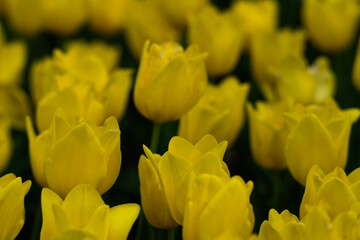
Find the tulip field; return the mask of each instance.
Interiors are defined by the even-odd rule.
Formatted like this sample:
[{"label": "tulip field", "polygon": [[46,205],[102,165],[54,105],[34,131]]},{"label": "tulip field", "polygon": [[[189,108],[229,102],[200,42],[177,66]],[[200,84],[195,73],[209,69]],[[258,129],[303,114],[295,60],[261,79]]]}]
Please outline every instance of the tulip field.
[{"label": "tulip field", "polygon": [[151,240],[229,240],[319,240],[360,240],[360,40],[359,36],[360,4],[358,0],[55,0],[0,0],[0,240],[116,240],[120,239]]}]

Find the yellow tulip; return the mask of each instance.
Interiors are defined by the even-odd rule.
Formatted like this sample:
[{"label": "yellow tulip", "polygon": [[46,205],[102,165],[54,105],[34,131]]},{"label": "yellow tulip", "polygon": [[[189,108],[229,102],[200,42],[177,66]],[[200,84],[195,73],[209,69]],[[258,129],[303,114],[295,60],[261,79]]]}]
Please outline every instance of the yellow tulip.
[{"label": "yellow tulip", "polygon": [[72,35],[78,31],[83,25],[87,19],[86,3],[85,0],[79,0],[75,1],[67,0],[59,0],[55,1],[51,0],[42,0],[43,21],[44,29],[49,32],[59,35],[64,36]]},{"label": "yellow tulip", "polygon": [[352,81],[355,88],[359,93],[360,91],[360,38],[358,42],[357,49],[355,59],[353,64],[352,75]]},{"label": "yellow tulip", "polygon": [[155,44],[150,45],[150,41],[147,41],[144,46],[143,51],[134,89],[134,98],[135,106],[142,115],[154,122],[161,123],[176,120],[180,118],[191,109],[201,96],[207,84],[207,79],[204,61],[206,53],[200,53],[198,47],[193,45],[184,50],[179,44],[172,42],[168,42],[161,45]]},{"label": "yellow tulip", "polygon": [[74,187],[66,196],[64,200],[51,190],[47,188],[42,189],[41,199],[43,222],[41,231],[40,240],[67,239],[84,239],[119,240],[126,240],[133,224],[137,218],[140,210],[139,205],[134,203],[118,205],[111,208],[106,205],[99,194],[93,186],[86,184],[81,184]]},{"label": "yellow tulip", "polygon": [[6,42],[5,35],[3,31],[1,23],[0,24],[0,86],[6,85],[10,85],[19,84],[21,79],[21,75],[26,63],[27,51],[25,43],[21,41]]},{"label": "yellow tulip", "polygon": [[11,156],[13,148],[13,142],[11,134],[11,130],[10,119],[0,118],[0,173],[1,173],[5,170],[9,163]]},{"label": "yellow tulip", "polygon": [[0,193],[1,197],[0,210],[0,226],[1,224],[0,233],[0,240],[11,240],[15,239],[18,234],[21,230],[24,224],[25,220],[25,216],[24,199],[29,190],[31,185],[31,181],[22,182],[21,177],[17,177],[11,173],[0,178]]},{"label": "yellow tulip", "polygon": [[360,114],[359,109],[352,109],[344,111],[340,110],[334,102],[329,101],[322,105],[310,105],[306,107],[300,104],[296,105],[292,111],[286,114],[286,122],[290,130],[289,136],[285,148],[285,155],[288,167],[292,175],[300,184],[305,185],[307,175],[312,165],[317,164],[325,173],[329,173],[336,167],[344,168],[347,161],[348,146],[351,129],[351,125],[357,120]]},{"label": "yellow tulip", "polygon": [[255,1],[233,1],[231,9],[235,12],[238,17],[240,22],[242,23],[242,27],[245,35],[244,48],[249,51],[255,36],[262,33],[270,34],[274,32],[278,24],[278,5],[277,1],[271,0],[259,0]]},{"label": "yellow tulip", "polygon": [[221,82],[219,86],[209,84],[203,95],[195,106],[184,116],[180,119],[178,135],[188,140],[194,144],[200,140],[204,135],[209,134],[213,135],[218,141],[227,140],[231,146],[235,141],[244,123],[244,106],[249,90],[249,84],[245,83],[241,84],[237,78],[233,77],[228,77]]},{"label": "yellow tulip", "polygon": [[82,183],[86,183],[92,185],[101,195],[111,188],[119,174],[121,162],[120,141],[120,131],[117,121],[114,117],[110,117],[105,121],[103,126],[97,127],[93,123],[79,122],[75,125],[69,124],[63,111],[60,108],[55,115],[52,123],[49,129],[43,131],[40,135],[36,136],[30,118],[27,118],[27,128],[32,171],[36,180],[42,187],[49,187],[63,198],[75,186]]},{"label": "yellow tulip", "polygon": [[24,35],[31,36],[38,34],[42,30],[43,26],[43,15],[42,0],[34,0],[30,1],[26,0],[4,0],[5,12],[6,17],[9,22],[10,26],[17,32]]},{"label": "yellow tulip", "polygon": [[113,35],[117,33],[124,28],[126,21],[125,15],[126,15],[128,0],[105,0],[107,1],[101,0],[91,0],[87,2],[89,13],[89,18],[90,26],[94,31],[103,35]]},{"label": "yellow tulip", "polygon": [[180,137],[174,137],[170,140],[168,151],[163,155],[153,154],[149,149],[144,146],[146,156],[142,155],[139,161],[139,172],[141,200],[145,216],[152,225],[159,228],[172,228],[179,224],[183,224],[187,193],[192,179],[197,176],[203,173],[209,173],[222,178],[229,178],[229,172],[226,165],[222,160],[227,144],[225,141],[218,143],[215,138],[210,135],[206,135],[195,145]]},{"label": "yellow tulip", "polygon": [[[128,46],[132,54],[136,59],[140,58],[144,44],[148,40],[160,44],[164,42],[171,41],[177,41],[180,36],[179,30],[169,23],[168,21],[158,8],[150,1],[140,1],[136,0],[129,2],[128,9],[126,13],[125,36]],[[148,23],[151,22],[151,25]]]},{"label": "yellow tulip", "polygon": [[256,102],[256,108],[254,109],[251,104],[247,105],[249,120],[249,125],[250,145],[253,157],[256,163],[263,167],[268,169],[279,170],[285,169],[287,166],[284,151],[289,131],[286,125],[283,113],[288,111],[292,108],[293,104],[291,100],[284,99],[280,102]]},{"label": "yellow tulip", "polygon": [[188,43],[199,45],[200,50],[210,53],[206,61],[207,72],[213,76],[219,76],[224,75],[232,71],[235,67],[238,61],[241,51],[243,43],[243,35],[240,23],[233,12],[226,12],[222,13],[212,6],[207,6],[197,13],[190,16],[188,23]]},{"label": "yellow tulip", "polygon": [[216,239],[249,239],[251,235],[254,224],[254,213],[249,199],[253,186],[252,182],[245,183],[242,178],[238,176],[223,178],[213,175],[205,173],[200,175],[191,183],[188,194],[185,212],[183,230],[183,239],[188,240],[196,240],[201,239],[205,240]]},{"label": "yellow tulip", "polygon": [[313,65],[307,66],[305,60],[295,57],[288,57],[276,72],[277,76],[277,81],[275,89],[276,93],[280,98],[289,97],[293,98],[295,101],[306,105],[311,104],[320,104],[334,96],[335,90],[336,77],[330,68],[329,60],[325,57],[320,57],[316,59]]},{"label": "yellow tulip", "polygon": [[1,105],[0,110],[0,118],[10,119],[12,127],[19,130],[25,130],[25,117],[31,114],[29,104],[29,100],[26,94],[23,90],[16,86],[4,86],[0,88],[0,101]]},{"label": "yellow tulip", "polygon": [[184,28],[186,26],[187,22],[187,17],[192,14],[196,14],[198,12],[207,5],[210,1],[208,0],[153,0],[166,16],[172,23],[173,24],[180,28]]},{"label": "yellow tulip", "polygon": [[356,169],[347,176],[343,169],[338,167],[329,173],[327,175],[318,165],[314,165],[310,170],[307,178],[304,195],[300,207],[300,218],[307,216],[311,209],[318,206],[323,208],[331,217],[331,219],[335,219],[339,215],[352,209],[355,205],[360,203],[360,168]]},{"label": "yellow tulip", "polygon": [[304,0],[302,3],[302,19],[309,36],[310,41],[317,47],[323,51],[331,53],[344,51],[352,43],[357,33],[360,9],[359,4],[357,0],[350,0],[346,1],[338,0]]},{"label": "yellow tulip", "polygon": [[278,69],[284,62],[288,56],[293,56],[297,57],[302,58],[304,50],[305,44],[305,36],[303,31],[299,30],[295,30],[283,29],[283,30],[269,34],[259,34],[255,36],[250,49],[252,72],[254,77],[256,81],[257,81],[261,88],[265,88],[272,87],[276,82],[276,78],[273,73],[273,69]]}]

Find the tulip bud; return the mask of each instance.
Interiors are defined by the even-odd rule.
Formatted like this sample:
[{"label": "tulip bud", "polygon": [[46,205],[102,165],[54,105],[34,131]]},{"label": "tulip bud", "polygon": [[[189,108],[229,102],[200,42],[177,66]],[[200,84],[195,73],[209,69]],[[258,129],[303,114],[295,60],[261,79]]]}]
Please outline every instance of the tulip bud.
[{"label": "tulip bud", "polygon": [[260,33],[266,34],[270,34],[274,32],[277,26],[278,20],[278,5],[277,1],[271,0],[259,0],[255,1],[233,1],[232,9],[236,14],[242,26],[245,36],[244,46],[244,50],[249,50],[254,41],[254,37]]},{"label": "tulip bud", "polygon": [[30,146],[29,148],[32,171],[37,182],[44,187],[49,187],[63,198],[75,186],[81,183],[86,183],[92,185],[101,194],[107,191],[114,183],[119,173],[121,163],[120,140],[120,132],[117,121],[114,117],[109,117],[104,123],[103,127],[98,127],[91,123],[81,121],[72,126],[67,120],[64,112],[60,108],[54,116],[53,121],[49,128],[37,136],[34,131],[30,118],[27,118],[27,129]]},{"label": "tulip bud", "polygon": [[137,218],[140,210],[138,204],[122,204],[111,208],[106,205],[99,194],[93,186],[86,184],[81,184],[76,186],[62,199],[54,192],[47,188],[43,188],[41,196],[41,201],[43,218],[43,222],[40,236],[40,240],[69,239],[91,239],[126,240],[133,224]]},{"label": "tulip bud", "polygon": [[286,114],[286,122],[290,130],[290,132],[285,149],[285,155],[288,167],[292,175],[300,184],[305,185],[306,177],[312,165],[317,164],[325,173],[329,173],[336,167],[344,168],[347,161],[348,146],[351,129],[351,125],[358,119],[360,112],[357,108],[345,111],[340,110],[334,102],[329,101],[323,105],[310,105],[306,107],[299,104],[290,112]]},{"label": "tulip bud", "polygon": [[245,83],[241,84],[235,77],[228,77],[221,82],[219,86],[209,84],[203,95],[195,106],[184,116],[180,119],[178,135],[188,140],[194,144],[200,140],[204,135],[209,134],[213,135],[218,141],[227,140],[231,146],[233,144],[242,128],[244,121],[244,103],[247,97],[249,90],[249,84]]},{"label": "tulip bud", "polygon": [[183,240],[210,239],[249,239],[253,230],[254,222],[254,215],[252,206],[249,199],[253,186],[252,182],[245,183],[241,177],[237,176],[230,178],[224,179],[214,175],[208,174],[201,174],[192,182],[189,189],[184,219],[183,230]]},{"label": "tulip bud", "polygon": [[152,153],[149,149],[144,146],[146,156],[142,155],[139,162],[139,168],[140,188],[142,205],[146,217],[151,224],[159,228],[172,228],[179,224],[183,224],[184,213],[187,200],[187,194],[193,178],[203,173],[207,173],[215,175],[222,179],[229,177],[229,172],[226,165],[222,159],[225,152],[227,143],[224,141],[219,143],[210,135],[205,135],[198,143],[194,145],[180,137],[173,137],[170,141],[168,151],[162,156]]},{"label": "tulip bud", "polygon": [[283,113],[289,111],[292,107],[294,103],[290,100],[285,99],[280,102],[272,102],[268,103],[264,102],[256,102],[256,108],[254,109],[251,104],[247,105],[248,114],[249,118],[250,144],[253,158],[257,164],[267,169],[280,170],[285,169],[287,166],[284,151],[289,131],[286,125]]},{"label": "tulip bud", "polygon": [[0,178],[0,197],[1,195],[0,210],[1,214],[0,215],[0,239],[9,240],[15,239],[18,234],[21,230],[25,222],[25,218],[24,199],[29,190],[31,185],[31,181],[22,182],[22,179],[11,173]]},{"label": "tulip bud", "polygon": [[194,14],[189,17],[188,25],[189,29],[188,34],[188,43],[199,45],[200,50],[210,53],[206,61],[207,72],[213,76],[219,76],[224,75],[232,71],[235,67],[238,61],[243,43],[243,35],[240,23],[233,12],[229,12],[221,13],[214,7],[209,6]]},{"label": "tulip bud", "polygon": [[161,45],[151,44],[148,40],[144,46],[139,69],[136,80],[134,90],[134,99],[135,105],[139,112],[147,118],[155,122],[160,123],[177,120],[192,108],[201,96],[207,84],[207,79],[204,61],[206,54],[200,53],[198,48],[195,45],[189,46],[185,52],[178,43],[168,42]]},{"label": "tulip bud", "polygon": [[330,53],[340,52],[346,49],[353,41],[357,32],[359,19],[360,8],[357,0],[350,0],[346,1],[340,0],[304,0],[302,3],[302,19],[309,36],[310,41],[321,50]]}]

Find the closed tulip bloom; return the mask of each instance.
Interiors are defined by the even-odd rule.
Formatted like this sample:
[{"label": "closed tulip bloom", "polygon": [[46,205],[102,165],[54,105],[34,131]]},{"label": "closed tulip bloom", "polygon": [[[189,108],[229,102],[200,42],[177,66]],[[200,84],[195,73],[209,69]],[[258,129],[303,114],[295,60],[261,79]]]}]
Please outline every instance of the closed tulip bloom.
[{"label": "closed tulip bloom", "polygon": [[125,19],[127,8],[128,0],[91,0],[87,1],[89,17],[90,27],[96,32],[100,34],[108,36],[113,35],[117,33],[124,28],[126,21],[126,17]]},{"label": "closed tulip bloom", "polygon": [[236,1],[233,1],[232,9],[236,14],[238,18],[242,25],[245,34],[244,49],[249,50],[255,36],[261,33],[265,33],[270,34],[274,32],[278,24],[278,5],[277,1],[271,0],[267,0],[247,1],[240,0]]},{"label": "closed tulip bloom", "polygon": [[223,178],[210,174],[204,174],[200,175],[194,180],[189,188],[183,226],[183,239],[187,240],[233,239],[249,239],[253,230],[254,222],[254,215],[252,206],[249,199],[253,186],[252,182],[245,183],[243,179],[238,176]]},{"label": "closed tulip bloom", "polygon": [[253,158],[258,165],[267,169],[278,170],[286,169],[287,167],[284,151],[289,133],[283,114],[291,109],[293,105],[292,100],[284,99],[280,102],[256,102],[255,108],[250,104],[247,105],[249,124],[250,145]]},{"label": "closed tulip bloom", "polygon": [[31,185],[31,181],[22,182],[22,179],[11,173],[0,178],[0,193],[1,197],[0,208],[0,226],[1,224],[0,233],[0,240],[11,240],[15,239],[18,234],[21,230],[24,224],[25,220],[25,216],[24,199],[29,190]]},{"label": "closed tulip bloom", "polygon": [[1,173],[5,170],[9,163],[11,156],[13,148],[13,142],[11,134],[11,127],[10,123],[11,123],[9,119],[1,118],[0,119],[0,173]]},{"label": "closed tulip bloom", "polygon": [[43,222],[40,236],[40,240],[67,239],[84,239],[119,240],[126,240],[133,224],[137,218],[140,210],[139,205],[134,203],[118,205],[111,208],[105,204],[100,195],[93,186],[86,184],[81,184],[74,187],[64,198],[64,200],[51,190],[47,188],[43,189],[41,195],[41,201]]},{"label": "closed tulip bloom", "polygon": [[204,61],[206,54],[200,52],[197,46],[193,45],[184,50],[179,44],[172,42],[168,42],[161,45],[155,44],[150,44],[148,40],[144,46],[139,69],[136,79],[134,90],[134,98],[135,106],[142,115],[154,122],[160,123],[177,120],[189,111],[201,96],[207,84],[207,76]]},{"label": "closed tulip bloom", "polygon": [[[169,23],[169,22],[159,9],[150,1],[140,1],[136,0],[134,1],[129,1],[128,9],[126,12],[125,37],[130,50],[132,54],[136,59],[140,59],[142,52],[143,47],[146,41],[149,40],[152,42],[160,44],[164,42],[171,41],[177,41],[180,36],[179,30]],[[150,21],[152,24],[148,25]]]},{"label": "closed tulip bloom", "polygon": [[149,222],[154,226],[160,228],[172,228],[179,224],[183,224],[184,213],[187,200],[186,196],[192,179],[197,176],[203,173],[210,173],[221,178],[229,178],[229,172],[226,165],[222,159],[225,152],[227,143],[224,141],[219,143],[210,135],[205,135],[199,142],[194,145],[180,137],[174,137],[170,140],[168,151],[162,156],[152,153],[148,148],[144,147],[145,155],[140,156],[139,165],[139,171],[141,200],[145,215]]},{"label": "closed tulip bloom", "polygon": [[318,48],[323,51],[330,53],[340,52],[346,49],[353,41],[357,32],[360,10],[359,5],[357,0],[350,0],[346,1],[338,0],[304,0],[302,3],[302,19],[309,36],[310,41]]},{"label": "closed tulip bloom", "polygon": [[306,107],[299,104],[290,112],[286,114],[286,122],[290,130],[289,136],[285,148],[285,155],[288,167],[292,175],[300,184],[305,185],[307,175],[312,165],[317,164],[326,173],[331,172],[334,168],[339,167],[344,168],[347,161],[348,146],[351,129],[352,124],[358,119],[360,112],[357,108],[344,111],[340,110],[338,106],[333,101],[329,101],[322,105],[310,105]]},{"label": "closed tulip bloom", "polygon": [[212,6],[207,6],[197,13],[190,16],[188,26],[188,43],[198,45],[201,50],[209,53],[206,63],[207,71],[209,75],[216,76],[224,75],[232,71],[237,64],[241,51],[243,43],[243,35],[240,23],[233,12],[226,12],[222,13]]},{"label": "closed tulip bloom", "polygon": [[252,73],[256,81],[257,81],[261,88],[272,87],[276,82],[276,78],[273,73],[273,69],[278,69],[284,62],[288,56],[294,56],[302,58],[304,52],[305,44],[305,36],[303,31],[299,30],[295,30],[283,29],[283,30],[269,34],[259,34],[255,37],[250,49],[251,63]]},{"label": "closed tulip bloom", "polygon": [[60,108],[55,115],[52,123],[49,128],[37,136],[36,135],[32,126],[31,120],[27,117],[27,128],[32,171],[37,182],[43,187],[49,187],[63,198],[75,186],[82,183],[86,183],[92,185],[101,195],[111,188],[119,174],[121,162],[120,141],[120,131],[117,121],[114,117],[110,117],[105,121],[103,126],[97,127],[93,123],[82,121],[72,125],[67,121],[65,114]]},{"label": "closed tulip bloom", "polygon": [[245,83],[241,84],[237,78],[233,77],[228,77],[221,82],[218,86],[209,84],[204,93],[198,102],[185,116],[180,119],[178,135],[188,140],[194,144],[200,140],[204,135],[209,134],[213,135],[218,141],[227,140],[231,146],[233,144],[242,128],[244,121],[244,106],[249,90],[249,84]]},{"label": "closed tulip bloom", "polygon": [[336,77],[333,71],[331,70],[328,58],[324,57],[318,57],[312,65],[308,67],[305,60],[295,57],[289,57],[276,72],[278,78],[276,85],[276,95],[281,98],[288,97],[294,98],[295,102],[301,103],[306,105],[311,104],[320,104],[334,97],[336,81]]}]

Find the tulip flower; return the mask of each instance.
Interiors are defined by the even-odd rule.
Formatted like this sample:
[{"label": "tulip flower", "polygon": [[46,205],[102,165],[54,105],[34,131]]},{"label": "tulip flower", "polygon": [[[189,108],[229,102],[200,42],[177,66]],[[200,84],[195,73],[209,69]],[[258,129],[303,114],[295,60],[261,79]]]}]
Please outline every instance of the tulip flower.
[{"label": "tulip flower", "polygon": [[189,46],[185,52],[180,45],[172,42],[168,42],[161,45],[155,44],[150,44],[148,40],[144,46],[143,52],[134,88],[134,102],[136,107],[141,114],[154,122],[161,123],[176,120],[180,118],[191,109],[201,96],[207,84],[207,79],[204,61],[206,54],[200,52],[196,45]]},{"label": "tulip flower", "polygon": [[286,122],[290,130],[289,136],[285,148],[285,155],[288,167],[292,175],[300,184],[305,185],[307,175],[312,165],[317,164],[325,173],[329,173],[336,167],[344,168],[347,161],[347,156],[349,139],[352,125],[358,118],[360,114],[360,109],[352,109],[345,111],[340,110],[334,102],[329,101],[323,105],[310,105],[306,107],[299,104],[290,112],[286,114]]},{"label": "tulip flower", "polygon": [[254,224],[254,213],[249,199],[253,186],[252,182],[245,183],[241,177],[237,176],[225,179],[211,174],[201,174],[192,182],[189,189],[187,202],[185,212],[183,230],[183,240],[211,239],[249,239],[251,235]]},{"label": "tulip flower", "polygon": [[126,21],[126,15],[128,0],[105,0],[107,1],[101,0],[91,0],[87,2],[89,13],[89,23],[91,28],[96,32],[106,36],[113,35],[123,29]]},{"label": "tulip flower", "polygon": [[9,119],[1,118],[0,119],[0,173],[4,171],[6,167],[7,167],[10,160],[13,148],[13,143],[11,133],[11,127],[10,123],[11,123]]},{"label": "tulip flower", "polygon": [[244,1],[243,1],[234,1],[231,8],[236,14],[239,20],[242,24],[245,36],[244,47],[245,50],[249,50],[251,46],[255,36],[259,34],[270,34],[274,32],[277,26],[278,20],[278,5],[277,1],[271,0]]},{"label": "tulip flower", "polygon": [[41,199],[43,222],[41,231],[40,240],[67,239],[92,239],[115,240],[126,240],[133,224],[137,218],[140,210],[139,205],[134,203],[118,205],[111,208],[106,205],[99,194],[93,186],[86,184],[81,184],[74,187],[66,196],[64,200],[51,190],[47,188],[42,189]]},{"label": "tulip flower", "polygon": [[289,111],[293,105],[293,101],[284,98],[281,102],[256,102],[256,106],[255,108],[250,104],[247,105],[248,115],[249,117],[250,145],[253,158],[257,164],[267,169],[280,170],[285,169],[287,166],[284,151],[289,131],[286,125],[283,113]]},{"label": "tulip flower", "polygon": [[186,26],[187,22],[187,17],[192,14],[196,14],[210,2],[209,0],[154,0],[154,1],[157,5],[158,8],[162,10],[163,13],[171,22],[173,24],[180,28],[184,28]]},{"label": "tulip flower", "polygon": [[[266,91],[266,88],[272,88],[276,83],[276,77],[273,73],[273,69],[278,69],[286,60],[288,56],[293,56],[302,58],[303,56],[305,45],[305,36],[303,31],[299,30],[294,30],[284,29],[280,31],[269,34],[258,34],[253,40],[250,51],[252,72],[255,79],[263,90]],[[266,92],[264,92],[264,93],[266,97]]]},{"label": "tulip flower", "polygon": [[[169,23],[165,16],[162,13],[159,8],[156,7],[155,4],[150,1],[129,1],[128,9],[126,12],[125,37],[128,46],[133,56],[138,60],[141,56],[143,47],[146,41],[149,40],[155,43],[161,44],[161,43],[169,41],[177,41],[180,36],[179,30]],[[151,25],[148,23],[151,22]]]},{"label": "tulip flower", "polygon": [[293,98],[296,102],[301,103],[306,105],[311,104],[320,104],[330,99],[334,96],[335,90],[336,77],[334,73],[330,68],[329,60],[325,57],[318,57],[311,66],[307,66],[306,61],[300,58],[289,56],[275,73],[277,76],[277,80],[275,88],[275,94],[280,98],[289,97]]},{"label": "tulip flower", "polygon": [[0,240],[11,240],[15,239],[18,234],[21,230],[24,224],[25,220],[25,216],[24,199],[29,190],[31,185],[31,181],[22,182],[21,177],[17,177],[11,173],[0,178],[0,193],[1,197],[0,208],[0,226],[1,224],[0,233]]},{"label": "tulip flower", "polygon": [[318,48],[323,51],[330,53],[340,52],[346,49],[351,44],[355,37],[357,32],[359,19],[360,8],[357,0],[350,0],[346,1],[338,0],[304,0],[302,3],[302,19],[309,36],[310,41]]},{"label": "tulip flower", "polygon": [[86,183],[92,185],[101,194],[107,191],[114,183],[119,173],[121,163],[120,140],[120,132],[117,120],[113,117],[107,118],[103,126],[97,127],[93,123],[82,121],[72,125],[67,121],[64,111],[60,108],[54,116],[53,121],[49,128],[37,136],[34,131],[30,118],[27,118],[27,129],[30,146],[29,146],[32,171],[37,182],[43,187],[49,187],[63,198],[75,186],[82,183]]},{"label": "tulip flower", "polygon": [[210,135],[205,135],[199,142],[194,145],[180,137],[174,137],[170,140],[168,151],[162,156],[152,153],[149,149],[144,146],[145,155],[141,156],[139,162],[139,172],[141,200],[144,212],[147,219],[153,226],[160,228],[172,228],[179,224],[183,224],[184,213],[187,200],[186,196],[192,179],[197,176],[203,173],[207,173],[212,174],[221,178],[229,178],[229,172],[226,165],[222,160],[227,144],[225,141],[218,143],[214,137]]},{"label": "tulip flower", "polygon": [[360,91],[360,38],[357,47],[357,49],[355,59],[353,64],[352,75],[352,81],[355,88],[359,93]]},{"label": "tulip flower", "polygon": [[221,82],[219,86],[209,84],[203,95],[198,102],[185,116],[180,119],[178,135],[188,140],[194,144],[200,140],[204,135],[209,134],[213,135],[218,141],[227,140],[231,146],[234,143],[244,123],[244,104],[249,91],[249,84],[245,83],[241,84],[235,77],[228,77]]},{"label": "tulip flower", "polygon": [[204,7],[199,13],[194,14],[189,17],[188,30],[188,43],[198,45],[201,50],[210,53],[206,61],[207,72],[213,76],[219,76],[224,75],[232,71],[236,65],[240,55],[243,43],[243,35],[240,23],[233,12],[226,12],[222,13],[212,6]]}]

